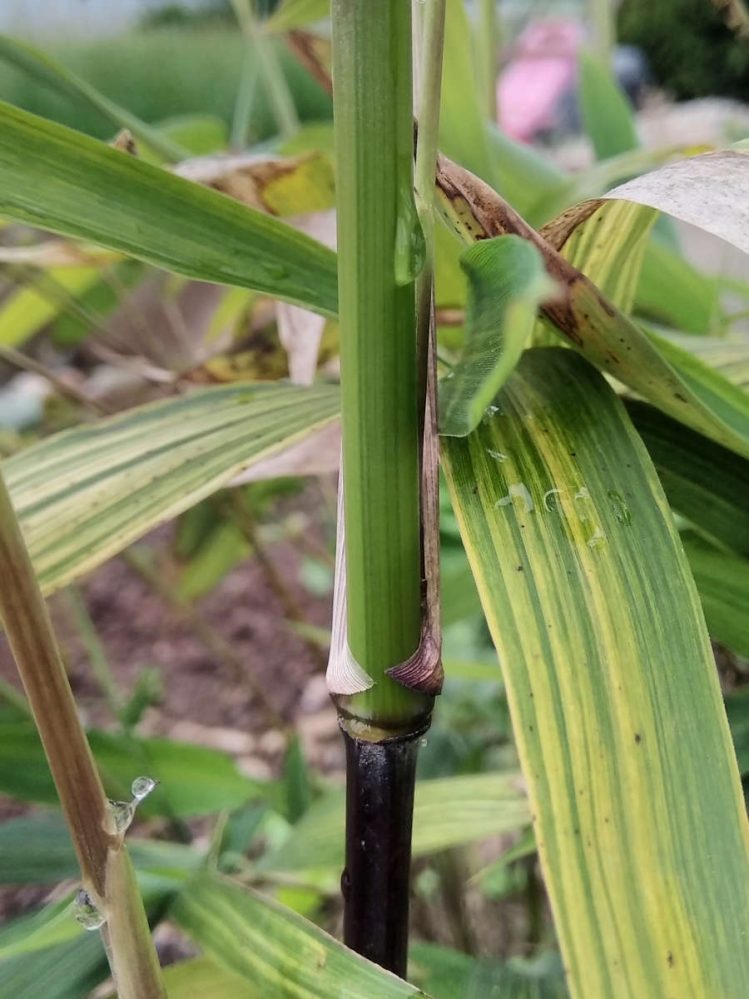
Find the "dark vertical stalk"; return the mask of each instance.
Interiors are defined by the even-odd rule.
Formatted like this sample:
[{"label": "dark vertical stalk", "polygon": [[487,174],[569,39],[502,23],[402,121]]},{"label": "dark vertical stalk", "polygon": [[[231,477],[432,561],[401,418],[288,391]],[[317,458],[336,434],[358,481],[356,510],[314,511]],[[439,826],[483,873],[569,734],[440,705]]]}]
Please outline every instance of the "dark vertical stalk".
[{"label": "dark vertical stalk", "polygon": [[344,943],[374,962],[403,977],[406,973],[409,911],[409,892],[413,803],[417,749],[421,733],[374,743],[356,739],[344,731],[347,765],[346,865],[342,879],[342,890],[345,902],[344,923]]}]

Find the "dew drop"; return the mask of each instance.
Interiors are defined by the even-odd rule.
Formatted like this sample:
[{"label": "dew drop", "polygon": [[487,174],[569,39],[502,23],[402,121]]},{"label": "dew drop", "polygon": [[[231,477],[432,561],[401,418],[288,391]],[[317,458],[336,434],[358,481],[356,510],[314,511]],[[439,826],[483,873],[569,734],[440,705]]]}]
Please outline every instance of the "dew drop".
[{"label": "dew drop", "polygon": [[154,789],[157,786],[158,782],[147,776],[140,776],[134,780],[131,786],[131,792],[135,800],[139,802],[149,795]]},{"label": "dew drop", "polygon": [[525,483],[517,483],[509,486],[507,495],[501,498],[495,503],[495,507],[505,507],[513,505],[515,500],[520,500],[523,504],[525,513],[533,512],[535,508],[532,497]]},{"label": "dew drop", "polygon": [[620,523],[626,526],[630,526],[632,521],[631,513],[627,504],[623,496],[615,490],[609,490],[607,494],[612,503],[616,520]]},{"label": "dew drop", "polygon": [[99,929],[105,922],[105,917],[97,908],[93,902],[90,895],[85,889],[81,888],[77,893],[73,906],[73,910],[76,921],[87,930],[92,931]]},{"label": "dew drop", "polygon": [[108,802],[110,813],[113,818],[116,833],[122,834],[128,829],[132,822],[135,812],[137,801],[126,802],[109,799]]},{"label": "dew drop", "polygon": [[425,748],[426,747],[428,743],[428,739],[425,737],[423,737],[419,740],[419,744],[421,748]]},{"label": "dew drop", "polygon": [[288,269],[284,266],[279,264],[266,264],[265,267],[266,272],[269,279],[277,281],[281,281],[288,277],[289,275]]},{"label": "dew drop", "polygon": [[424,267],[426,256],[426,243],[414,201],[412,186],[410,185],[399,194],[394,253],[394,273],[396,284],[403,286],[412,283]]},{"label": "dew drop", "polygon": [[500,451],[489,449],[487,449],[487,454],[495,460],[499,462],[504,462],[508,456],[504,453]]},{"label": "dew drop", "polygon": [[558,501],[553,497],[560,495],[564,491],[556,488],[551,488],[543,495],[543,505],[546,511],[551,512],[559,512]]},{"label": "dew drop", "polygon": [[588,548],[599,548],[606,544],[606,536],[600,527],[597,526],[587,541]]}]

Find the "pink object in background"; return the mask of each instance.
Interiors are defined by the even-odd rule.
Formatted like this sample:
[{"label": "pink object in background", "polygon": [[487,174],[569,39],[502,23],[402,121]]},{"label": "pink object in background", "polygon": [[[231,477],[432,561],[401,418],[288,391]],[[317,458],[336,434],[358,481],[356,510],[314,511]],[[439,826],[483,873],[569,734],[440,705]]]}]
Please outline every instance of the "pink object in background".
[{"label": "pink object in background", "polygon": [[498,101],[500,124],[510,137],[529,143],[539,131],[549,128],[554,124],[556,109],[564,93],[574,86],[576,76],[577,56],[584,38],[582,26],[572,21],[563,19],[549,19],[531,22],[517,39],[509,62],[501,74],[498,83]]}]

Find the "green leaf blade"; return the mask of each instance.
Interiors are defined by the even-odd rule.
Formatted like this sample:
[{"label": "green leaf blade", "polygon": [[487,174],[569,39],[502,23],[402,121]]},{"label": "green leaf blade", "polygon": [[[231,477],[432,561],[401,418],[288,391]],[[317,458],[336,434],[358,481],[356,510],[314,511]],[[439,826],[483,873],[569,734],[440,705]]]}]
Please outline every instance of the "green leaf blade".
[{"label": "green leaf blade", "polygon": [[334,316],[337,308],[335,253],[280,221],[85,136],[0,102],[0,213],[7,218],[105,246],[194,279],[249,288]]},{"label": "green leaf blade", "polygon": [[303,388],[273,384],[245,385],[240,384],[193,391],[185,396],[141,407],[116,417],[56,435],[8,459],[2,466],[44,592],[51,592],[102,563],[158,524],[174,516],[222,486],[240,472],[329,423],[338,412],[338,393],[333,387]]},{"label": "green leaf blade", "polygon": [[[498,400],[499,413],[466,439],[446,441],[448,481],[488,622],[503,664],[517,741],[534,811],[536,834],[573,994],[617,997],[656,994],[741,995],[749,970],[738,962],[749,921],[747,836],[737,771],[699,601],[655,473],[621,406],[605,383],[569,351],[529,351]],[[490,455],[495,449],[510,457],[500,464]]]},{"label": "green leaf blade", "polygon": [[187,885],[173,906],[173,915],[179,926],[199,944],[207,956],[254,985],[258,995],[294,999],[324,999],[343,994],[348,999],[403,999],[425,995],[419,990],[353,953],[315,926],[269,899],[216,876],[207,875]]},{"label": "green leaf blade", "polygon": [[466,436],[477,426],[485,411],[518,362],[531,336],[539,303],[555,287],[547,277],[540,254],[528,241],[514,235],[479,242],[461,255],[461,265],[469,281],[466,323],[466,344],[463,355],[451,374],[442,381],[440,389],[440,433],[451,436]]},{"label": "green leaf blade", "polygon": [[584,129],[592,141],[597,159],[602,160],[628,152],[639,145],[631,106],[609,68],[604,65],[594,56],[584,50],[579,57],[579,95]]}]

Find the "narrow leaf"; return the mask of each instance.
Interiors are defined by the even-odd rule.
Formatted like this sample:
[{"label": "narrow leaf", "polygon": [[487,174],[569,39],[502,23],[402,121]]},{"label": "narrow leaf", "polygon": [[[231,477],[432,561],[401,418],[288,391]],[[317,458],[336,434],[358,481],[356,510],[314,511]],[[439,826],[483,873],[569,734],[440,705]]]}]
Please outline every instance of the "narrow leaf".
[{"label": "narrow leaf", "polygon": [[635,311],[642,316],[690,334],[709,334],[719,322],[719,284],[717,278],[702,273],[662,243],[652,237],[646,249],[635,298]]},{"label": "narrow leaf", "polygon": [[47,999],[85,999],[91,992],[108,974],[105,952],[97,934],[89,933],[78,936],[74,940],[40,951],[30,960],[28,954],[0,961],[0,993],[18,999],[38,999],[43,996]]},{"label": "narrow leaf", "polygon": [[330,0],[282,0],[267,23],[266,27],[268,31],[280,33],[304,27],[327,17],[330,11]]},{"label": "narrow leaf", "polygon": [[331,421],[338,409],[338,392],[328,387],[305,389],[280,385],[237,385],[198,390],[177,399],[147,405],[111,419],[58,434],[17,454],[2,466],[43,588],[48,593],[94,568],[163,521],[170,519],[222,486],[254,464],[272,456]]},{"label": "narrow leaf", "polygon": [[453,436],[465,436],[475,428],[490,403],[516,365],[530,338],[540,300],[553,292],[554,286],[546,274],[541,256],[533,245],[518,237],[507,236],[481,242],[467,250],[461,257],[461,265],[469,282],[465,345],[462,356],[453,370],[442,382],[439,396],[441,433]]},{"label": "narrow leaf", "polygon": [[8,218],[100,244],[195,279],[250,288],[332,315],[337,309],[335,253],[284,223],[62,126],[0,103],[0,214]]},{"label": "narrow leaf", "polygon": [[[117,736],[111,733],[89,731],[88,736],[97,766],[109,796],[116,800],[128,799],[131,782],[137,775],[145,773],[160,781],[160,785],[139,808],[143,815],[162,815],[185,817],[238,807],[267,793],[268,788],[240,774],[231,758],[218,751],[177,741]],[[58,804],[55,791],[38,737],[29,721],[3,724],[0,745],[0,791],[20,800],[53,805]],[[18,758],[24,760],[24,767],[16,766]]]},{"label": "narrow leaf", "polygon": [[[741,943],[749,928],[747,829],[736,764],[698,597],[654,469],[623,408],[603,379],[569,350],[529,350],[496,402],[500,411],[466,439],[445,441],[448,484],[489,625],[503,667],[515,734],[532,803],[536,836],[573,995],[609,997],[656,995],[741,995],[749,973],[749,959]],[[500,464],[490,455],[494,450],[509,456]]]},{"label": "narrow leaf", "polygon": [[413,987],[348,950],[316,926],[259,894],[215,876],[207,875],[187,885],[176,901],[172,914],[179,927],[198,943],[205,955],[252,984],[258,996],[272,996],[278,999],[328,999],[332,996],[345,995],[347,999],[398,999],[425,995]]},{"label": "narrow leaf", "polygon": [[111,122],[114,127],[127,129],[136,137],[144,141],[155,151],[168,160],[177,161],[186,157],[189,153],[157,129],[150,126],[102,94],[66,67],[39,49],[6,35],[0,35],[0,58],[28,74],[58,95],[60,91],[93,107]]},{"label": "narrow leaf", "polygon": [[609,68],[605,66],[591,53],[583,51],[579,58],[579,98],[584,130],[592,141],[597,159],[602,160],[630,151],[639,144],[631,106]]},{"label": "narrow leaf", "polygon": [[170,999],[213,999],[258,999],[257,990],[247,981],[209,958],[199,957],[172,964],[165,969],[163,976]]}]

